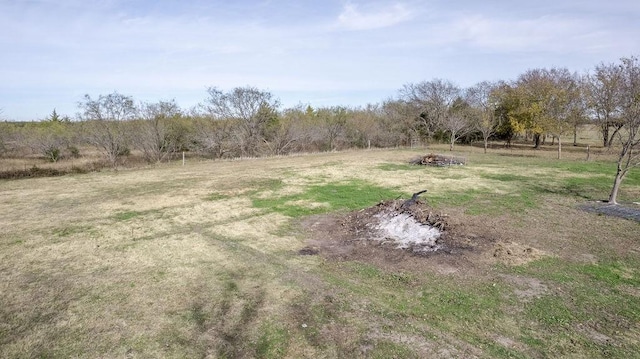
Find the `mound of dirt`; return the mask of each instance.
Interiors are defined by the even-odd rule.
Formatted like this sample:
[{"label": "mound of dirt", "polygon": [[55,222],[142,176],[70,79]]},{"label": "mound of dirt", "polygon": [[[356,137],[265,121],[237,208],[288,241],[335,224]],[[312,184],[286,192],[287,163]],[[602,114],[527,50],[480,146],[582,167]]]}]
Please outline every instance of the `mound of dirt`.
[{"label": "mound of dirt", "polygon": [[512,266],[521,265],[540,258],[547,254],[537,249],[519,244],[514,242],[508,242],[502,243],[503,242],[495,244],[493,255],[496,259],[505,264],[512,265]]}]

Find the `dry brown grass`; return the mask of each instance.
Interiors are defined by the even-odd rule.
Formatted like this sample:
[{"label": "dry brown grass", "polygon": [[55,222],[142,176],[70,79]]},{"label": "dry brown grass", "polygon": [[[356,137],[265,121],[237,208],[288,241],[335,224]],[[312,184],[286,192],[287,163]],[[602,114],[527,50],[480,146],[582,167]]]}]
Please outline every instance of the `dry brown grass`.
[{"label": "dry brown grass", "polygon": [[[384,172],[379,166],[405,164],[409,159],[428,150],[418,149],[355,151],[227,161],[189,161],[185,167],[178,162],[137,169],[0,182],[0,353],[0,357],[325,357],[366,356],[377,351],[385,355],[486,356],[492,353],[464,336],[426,323],[409,312],[399,317],[388,300],[398,294],[397,282],[381,288],[348,273],[364,273],[357,263],[332,262],[317,256],[297,256],[297,250],[307,245],[306,240],[290,217],[252,206],[251,198],[271,198],[302,193],[309,185],[356,179],[410,193],[427,187],[435,196],[471,190],[517,193],[518,182],[496,182],[482,175],[500,172],[499,155],[553,157],[554,152],[511,149],[492,150],[491,161],[485,164],[428,171],[405,169]],[[592,215],[572,207],[578,200],[552,197],[542,201],[542,207],[524,214],[472,215],[453,205],[442,207],[461,224],[481,237],[505,241],[517,249],[528,246],[560,258],[583,260],[595,256],[615,257],[626,248],[637,248],[637,238],[623,234],[637,230],[637,224]],[[469,283],[489,277],[495,263],[485,259],[490,252],[479,252],[455,263],[435,259],[422,273],[405,269],[416,286],[434,273],[452,277],[452,283]],[[458,147],[455,155],[469,157],[471,162],[484,161],[481,148]],[[535,168],[539,176],[556,176],[556,168]],[[326,205],[302,200],[294,203],[321,207]],[[399,270],[391,264],[377,263],[387,271]],[[496,341],[521,346],[503,336]],[[566,151],[567,156],[583,157],[583,153]],[[600,243],[599,236],[611,239],[613,244]],[[428,151],[443,151],[447,147],[432,146]],[[474,270],[465,273],[466,263]]]}]

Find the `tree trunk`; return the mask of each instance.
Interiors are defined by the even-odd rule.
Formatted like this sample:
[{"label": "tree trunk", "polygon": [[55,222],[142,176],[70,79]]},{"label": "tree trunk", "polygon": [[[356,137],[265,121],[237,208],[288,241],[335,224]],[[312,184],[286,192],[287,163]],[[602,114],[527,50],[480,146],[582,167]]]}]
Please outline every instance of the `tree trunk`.
[{"label": "tree trunk", "polygon": [[620,126],[619,128],[617,125],[613,133],[613,134],[610,135],[607,146],[609,148],[611,148],[614,141],[615,136],[616,136],[622,127]]},{"label": "tree trunk", "polygon": [[610,194],[608,202],[612,204],[617,204],[617,197],[619,188],[624,176],[624,174],[621,169],[619,166],[616,175],[614,179],[614,183]]},{"label": "tree trunk", "polygon": [[533,135],[534,145],[534,149],[536,149],[540,148],[540,144],[541,136],[540,134],[535,134]]},{"label": "tree trunk", "polygon": [[455,136],[452,132],[451,136],[450,147],[450,151],[453,151],[455,139]]},{"label": "tree trunk", "polygon": [[562,145],[561,139],[559,135],[558,137],[558,159],[561,159]]},{"label": "tree trunk", "polygon": [[609,127],[607,124],[603,124],[601,130],[602,130],[603,138],[603,146],[604,148],[608,148],[609,146]]},{"label": "tree trunk", "polygon": [[488,138],[485,138],[484,141],[484,151],[485,155],[487,153],[488,143]]},{"label": "tree trunk", "polygon": [[576,125],[574,126],[573,137],[573,146],[577,146],[577,130],[578,126]]}]

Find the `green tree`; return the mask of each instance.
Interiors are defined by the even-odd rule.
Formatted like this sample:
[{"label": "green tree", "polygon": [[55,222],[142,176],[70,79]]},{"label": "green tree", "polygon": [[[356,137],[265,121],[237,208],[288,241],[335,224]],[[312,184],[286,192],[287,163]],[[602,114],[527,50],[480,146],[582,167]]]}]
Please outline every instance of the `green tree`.
[{"label": "green tree", "polygon": [[64,157],[64,151],[70,148],[70,143],[72,136],[69,117],[61,117],[54,108],[50,115],[45,119],[41,121],[28,123],[21,129],[21,141],[34,152],[42,156],[51,162],[56,162]]},{"label": "green tree", "polygon": [[493,94],[496,99],[496,116],[498,119],[498,125],[496,129],[496,135],[506,140],[506,146],[509,147],[514,138],[525,131],[525,122],[521,120],[520,115],[521,98],[518,93],[517,88],[512,84],[502,83],[494,90]]},{"label": "green tree", "polygon": [[47,117],[46,121],[52,122],[56,123],[63,122],[67,123],[71,121],[69,117],[67,116],[60,116],[57,112],[55,108],[54,108],[51,114]]},{"label": "green tree", "polygon": [[537,69],[529,70],[520,76],[513,86],[513,90],[510,94],[517,105],[509,115],[510,120],[516,128],[532,132],[534,140],[534,148],[540,148],[542,135],[549,133],[559,140],[559,156],[561,152],[561,145],[560,136],[566,133],[571,127],[569,123],[571,104],[579,95],[579,90],[576,80],[576,75],[571,73],[566,68],[554,68],[550,69]]}]

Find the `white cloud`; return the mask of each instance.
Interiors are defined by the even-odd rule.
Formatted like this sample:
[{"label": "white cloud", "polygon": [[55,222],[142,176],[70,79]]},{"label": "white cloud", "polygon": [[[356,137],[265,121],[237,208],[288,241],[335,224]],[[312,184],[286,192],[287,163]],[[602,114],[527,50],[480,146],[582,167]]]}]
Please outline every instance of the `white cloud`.
[{"label": "white cloud", "polygon": [[383,28],[395,25],[409,20],[413,18],[414,14],[401,3],[397,3],[390,6],[386,6],[372,9],[361,10],[357,4],[347,3],[338,17],[338,23],[340,27],[352,30],[365,30]]},{"label": "white cloud", "polygon": [[542,49],[563,49],[567,40],[575,40],[578,34],[583,34],[587,27],[579,21],[552,17],[544,17],[536,19],[508,20],[499,20],[487,18],[479,15],[459,19],[453,26],[462,39],[476,46],[493,50],[508,51],[538,51]]},{"label": "white cloud", "polygon": [[600,53],[604,51],[621,52],[629,51],[638,40],[630,38],[620,37],[620,33],[611,31],[598,22],[576,16],[572,17],[560,15],[547,15],[536,17],[523,17],[517,18],[501,17],[497,18],[481,14],[454,14],[447,19],[443,19],[424,26],[422,32],[423,36],[415,36],[416,41],[422,42],[422,46],[439,46],[443,49],[451,49],[458,50],[465,47],[469,51],[479,51],[514,55],[521,53],[562,53],[569,54]]},{"label": "white cloud", "polygon": [[148,0],[71,0],[59,2],[52,0],[0,1],[0,44],[4,52],[0,59],[0,106],[8,117],[14,116],[13,104],[26,101],[24,94],[39,94],[50,99],[44,106],[44,116],[54,107],[62,107],[62,97],[51,97],[53,93],[70,96],[67,100],[72,109],[78,99],[75,94],[109,92],[114,90],[146,98],[157,96],[190,103],[202,100],[206,86],[232,87],[250,85],[286,94],[305,103],[311,94],[318,99],[333,98],[347,104],[362,101],[357,92],[374,90],[391,97],[403,83],[437,77],[451,79],[460,83],[486,79],[508,79],[522,69],[552,65],[565,66],[579,71],[598,63],[630,55],[640,47],[635,12],[611,8],[605,17],[600,11],[587,12],[577,3],[549,9],[551,1],[543,6],[532,3],[526,8],[503,7],[489,11],[479,2],[441,6],[436,2],[417,0],[350,0],[334,0],[326,2],[259,1],[225,2],[220,1],[156,2]]}]

